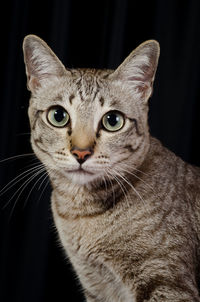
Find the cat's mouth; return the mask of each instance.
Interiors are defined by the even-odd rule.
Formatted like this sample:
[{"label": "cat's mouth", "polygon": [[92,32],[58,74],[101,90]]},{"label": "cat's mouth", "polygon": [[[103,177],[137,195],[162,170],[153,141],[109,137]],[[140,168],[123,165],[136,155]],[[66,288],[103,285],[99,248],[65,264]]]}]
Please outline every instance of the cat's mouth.
[{"label": "cat's mouth", "polygon": [[80,167],[77,169],[65,170],[66,173],[73,173],[81,175],[94,175],[94,173],[90,171],[88,171],[84,169],[81,167]]},{"label": "cat's mouth", "polygon": [[63,169],[62,171],[64,175],[68,178],[74,183],[82,185],[86,184],[93,181],[98,177],[98,173],[91,171],[85,169],[80,166],[79,168],[71,169]]}]

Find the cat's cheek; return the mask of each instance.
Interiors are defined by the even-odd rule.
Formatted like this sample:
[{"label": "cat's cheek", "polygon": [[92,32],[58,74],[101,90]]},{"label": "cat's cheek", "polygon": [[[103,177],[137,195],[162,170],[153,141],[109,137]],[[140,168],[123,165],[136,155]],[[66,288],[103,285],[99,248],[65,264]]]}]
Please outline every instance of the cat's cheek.
[{"label": "cat's cheek", "polygon": [[128,150],[132,153],[136,153],[140,148],[143,149],[143,145],[145,144],[144,139],[144,137],[137,137],[137,138],[133,140],[130,146],[132,147]]},{"label": "cat's cheek", "polygon": [[38,139],[38,141],[31,138],[31,142],[32,148],[36,156],[43,164],[46,168],[54,169],[55,167],[52,160],[51,159],[50,155],[48,153],[44,148],[44,147]]}]

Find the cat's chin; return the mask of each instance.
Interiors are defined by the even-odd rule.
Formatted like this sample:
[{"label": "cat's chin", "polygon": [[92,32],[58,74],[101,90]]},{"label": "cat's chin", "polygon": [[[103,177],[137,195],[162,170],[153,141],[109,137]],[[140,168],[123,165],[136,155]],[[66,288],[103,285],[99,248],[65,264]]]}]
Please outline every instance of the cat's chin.
[{"label": "cat's chin", "polygon": [[63,172],[64,176],[69,179],[72,183],[80,185],[85,185],[92,182],[97,180],[99,177],[100,176],[95,173],[81,169],[76,169],[78,170],[64,170]]}]

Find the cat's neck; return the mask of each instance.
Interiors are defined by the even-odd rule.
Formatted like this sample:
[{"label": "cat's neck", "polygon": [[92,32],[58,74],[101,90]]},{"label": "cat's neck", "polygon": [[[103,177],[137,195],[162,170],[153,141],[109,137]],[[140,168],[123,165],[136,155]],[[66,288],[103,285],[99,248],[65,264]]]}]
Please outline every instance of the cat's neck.
[{"label": "cat's neck", "polygon": [[114,204],[116,205],[118,201],[120,201],[123,192],[120,191],[116,183],[108,183],[100,182],[95,184],[85,185],[76,185],[69,182],[67,184],[65,178],[65,185],[64,187],[62,181],[56,184],[54,179],[53,185],[52,200],[56,209],[59,215],[65,218],[72,218],[99,215],[107,211],[112,209]]}]

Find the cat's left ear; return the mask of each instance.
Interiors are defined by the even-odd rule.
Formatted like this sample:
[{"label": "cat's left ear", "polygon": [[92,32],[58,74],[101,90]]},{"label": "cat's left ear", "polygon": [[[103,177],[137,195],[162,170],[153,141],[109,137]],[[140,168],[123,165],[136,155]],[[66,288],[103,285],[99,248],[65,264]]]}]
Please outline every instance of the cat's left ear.
[{"label": "cat's left ear", "polygon": [[29,35],[25,37],[23,44],[24,58],[26,68],[27,80],[27,85],[29,90],[34,93],[40,86],[45,85],[46,80],[53,77],[58,77],[62,76],[67,73],[67,71],[64,66],[61,62],[49,47],[43,40],[38,37],[34,35]]},{"label": "cat's left ear", "polygon": [[159,43],[154,40],[148,40],[137,47],[125,60],[110,76],[111,79],[117,80],[122,82],[125,87],[130,88],[130,92],[134,95],[146,102],[152,93],[152,88],[158,62],[160,51]]}]

